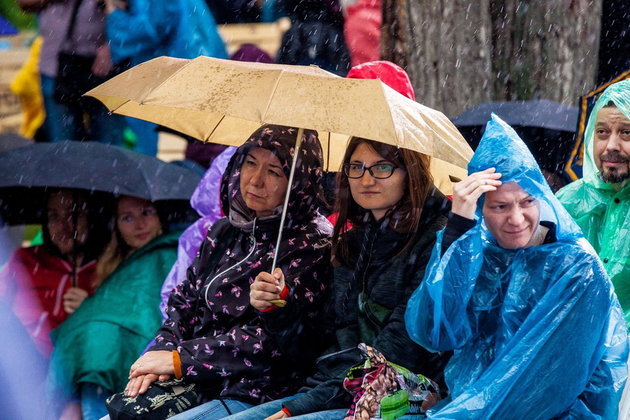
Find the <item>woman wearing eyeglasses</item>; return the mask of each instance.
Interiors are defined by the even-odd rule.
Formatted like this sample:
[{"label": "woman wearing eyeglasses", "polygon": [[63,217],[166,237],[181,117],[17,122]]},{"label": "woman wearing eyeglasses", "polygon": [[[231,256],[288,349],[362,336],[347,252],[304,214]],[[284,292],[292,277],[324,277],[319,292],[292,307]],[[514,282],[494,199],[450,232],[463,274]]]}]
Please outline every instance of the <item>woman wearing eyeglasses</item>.
[{"label": "woman wearing eyeglasses", "polygon": [[[333,242],[333,280],[328,302],[329,308],[325,331],[312,334],[320,343],[327,334],[333,337],[331,345],[317,363],[318,372],[307,381],[309,386],[301,389],[301,393],[287,399],[271,402],[245,411],[228,418],[236,419],[297,417],[301,419],[342,419],[352,404],[352,397],[341,384],[349,368],[361,361],[357,345],[361,342],[378,349],[388,360],[440,382],[448,355],[430,353],[410,339],[404,326],[404,315],[408,298],[421,280],[438,232],[445,224],[450,205],[447,199],[434,187],[429,169],[429,158],[419,153],[360,138],[352,138],[344,158],[343,172],[338,175],[337,182],[338,194],[335,206],[339,216],[334,229]],[[270,305],[266,298],[273,289],[272,283],[253,282],[250,303],[261,310]]]},{"label": "woman wearing eyeglasses", "polygon": [[158,211],[150,201],[130,196],[122,196],[117,200],[115,228],[110,242],[97,264],[96,293],[90,298],[86,299],[79,309],[59,328],[53,332],[55,347],[51,360],[49,380],[53,388],[65,395],[56,396],[58,401],[72,401],[66,405],[62,418],[80,418],[77,414],[81,409],[83,419],[97,419],[107,414],[104,400],[112,393],[126,385],[128,368],[151,339],[163,320],[159,308],[161,285],[175,260],[179,231],[164,235]]}]

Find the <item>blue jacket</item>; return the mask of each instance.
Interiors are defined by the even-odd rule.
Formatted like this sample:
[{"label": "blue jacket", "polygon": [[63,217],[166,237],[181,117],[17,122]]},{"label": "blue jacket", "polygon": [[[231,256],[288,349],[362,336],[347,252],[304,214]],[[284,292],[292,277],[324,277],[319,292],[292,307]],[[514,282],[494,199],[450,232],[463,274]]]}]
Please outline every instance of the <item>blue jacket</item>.
[{"label": "blue jacket", "polygon": [[204,0],[173,0],[162,2],[147,0],[129,0],[129,10],[116,10],[107,17],[106,30],[114,63],[130,57],[132,66],[160,56],[168,56],[180,58],[194,58],[200,55],[210,56],[218,58],[227,58],[227,53],[213,17],[209,11]]},{"label": "blue jacket", "polygon": [[423,281],[410,300],[406,314],[407,329],[412,339],[428,349],[456,351],[445,371],[446,382],[451,392],[451,399],[431,412],[429,419],[482,419],[616,418],[619,399],[627,376],[626,362],[628,350],[627,334],[623,314],[603,265],[574,222],[550,190],[532,155],[518,136],[507,124],[494,115],[468,168],[470,174],[493,166],[501,173],[503,182],[515,182],[538,200],[541,220],[555,224],[556,241],[513,251],[501,248],[486,228],[481,213],[483,195],[478,206],[476,225],[458,239],[441,255],[442,232],[440,233]]}]

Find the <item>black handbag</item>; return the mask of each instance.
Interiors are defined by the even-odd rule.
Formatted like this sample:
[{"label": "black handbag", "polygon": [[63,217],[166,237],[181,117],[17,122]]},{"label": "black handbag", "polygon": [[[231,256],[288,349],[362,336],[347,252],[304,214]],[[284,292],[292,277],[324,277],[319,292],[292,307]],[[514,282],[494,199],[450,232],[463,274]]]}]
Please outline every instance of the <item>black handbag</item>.
[{"label": "black handbag", "polygon": [[196,384],[183,382],[180,378],[161,382],[154,382],[145,393],[132,398],[120,393],[115,394],[107,399],[106,406],[111,420],[161,420],[166,419],[208,401],[205,393],[199,391]]},{"label": "black handbag", "polygon": [[82,0],[76,0],[72,13],[71,18],[62,49],[57,55],[58,67],[54,91],[54,98],[57,102],[69,105],[79,103],[82,95],[91,89],[129,68],[129,60],[124,60],[121,64],[115,65],[112,71],[108,76],[104,77],[95,76],[92,72],[92,66],[96,57],[94,54],[87,55],[79,54],[67,49],[71,41],[74,32],[78,10]]}]

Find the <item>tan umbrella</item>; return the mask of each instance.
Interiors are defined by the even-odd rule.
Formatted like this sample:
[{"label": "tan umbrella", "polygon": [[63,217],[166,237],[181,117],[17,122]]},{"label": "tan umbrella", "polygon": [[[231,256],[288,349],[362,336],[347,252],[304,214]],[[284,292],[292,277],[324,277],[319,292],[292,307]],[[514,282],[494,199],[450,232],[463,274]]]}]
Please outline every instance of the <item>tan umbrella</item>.
[{"label": "tan umbrella", "polygon": [[279,124],[318,130],[325,157],[325,170],[339,170],[349,136],[358,136],[414,150],[451,164],[440,162],[432,164],[434,178],[444,193],[451,194],[448,174],[461,179],[466,173],[465,168],[473,152],[452,123],[440,112],[424,106],[403,96],[378,80],[345,79],[315,67],[295,66],[242,62],[203,57],[190,60],[160,57],[137,66],[86,93],[102,101],[110,111],[160,124],[204,141],[239,146],[262,124]]},{"label": "tan umbrella", "polygon": [[[452,123],[440,112],[424,106],[405,97],[378,80],[342,78],[315,67],[254,63],[199,57],[191,60],[160,57],[141,64],[115,77],[86,93],[104,103],[110,111],[160,124],[204,141],[239,146],[262,124],[276,124],[317,130],[323,148],[326,169],[338,170],[350,135],[361,137],[413,150],[431,156],[437,161],[431,167],[453,172],[460,179],[473,152]],[[300,147],[303,130],[298,130],[296,149]],[[447,175],[440,175],[442,185],[450,185]],[[293,175],[293,167],[289,179],[290,187]],[[284,221],[284,212],[281,219],[281,227]]]}]

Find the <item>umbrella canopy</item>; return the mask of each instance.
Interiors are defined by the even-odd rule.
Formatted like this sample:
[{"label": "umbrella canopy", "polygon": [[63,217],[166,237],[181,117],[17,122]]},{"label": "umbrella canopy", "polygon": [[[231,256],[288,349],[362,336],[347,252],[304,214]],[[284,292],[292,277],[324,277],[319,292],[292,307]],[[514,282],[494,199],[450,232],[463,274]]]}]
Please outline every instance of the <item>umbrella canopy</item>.
[{"label": "umbrella canopy", "polygon": [[541,168],[556,173],[560,172],[571,150],[578,114],[577,107],[569,106],[541,98],[541,100],[504,102],[488,102],[477,105],[463,113],[453,119],[453,123],[457,126],[474,149],[483,135],[484,128],[492,113],[494,113],[513,127],[528,146]]},{"label": "umbrella canopy", "polygon": [[577,120],[578,108],[543,99],[538,100],[503,102],[486,102],[473,107],[453,119],[453,123],[458,127],[484,126],[490,119],[492,113],[494,113],[511,126],[535,127],[561,131],[575,131]]},{"label": "umbrella canopy", "polygon": [[199,175],[190,170],[167,163],[155,158],[118,147],[92,142],[66,141],[68,142],[34,144],[0,153],[0,213],[8,224],[32,222],[39,217],[33,209],[32,200],[41,198],[42,190],[48,188],[64,188],[111,193],[117,195],[127,195],[154,201],[181,201],[187,203],[200,179]]},{"label": "umbrella canopy", "polygon": [[0,152],[17,148],[33,144],[33,141],[29,139],[14,133],[6,133],[4,134],[0,134]]},{"label": "umbrella canopy", "polygon": [[315,67],[240,62],[204,57],[189,60],[161,57],[139,65],[91,90],[86,95],[95,97],[105,104],[110,111],[160,124],[201,140],[237,146],[262,124],[277,124],[318,130],[326,160],[325,169],[338,171],[349,136],[357,136],[414,150],[464,169],[472,154],[472,150],[451,122],[442,113],[410,100],[376,79],[345,79]]}]

